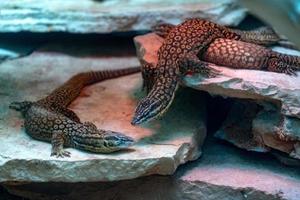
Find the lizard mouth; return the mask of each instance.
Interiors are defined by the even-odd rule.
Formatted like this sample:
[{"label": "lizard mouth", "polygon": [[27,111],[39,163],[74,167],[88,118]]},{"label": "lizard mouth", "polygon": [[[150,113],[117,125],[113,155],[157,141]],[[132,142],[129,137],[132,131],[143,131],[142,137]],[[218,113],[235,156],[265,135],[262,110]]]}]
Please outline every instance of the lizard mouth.
[{"label": "lizard mouth", "polygon": [[112,132],[103,139],[107,142],[104,142],[104,144],[105,146],[113,151],[115,151],[128,148],[129,147],[134,145],[135,144],[135,140],[132,138],[123,134],[124,133]]}]

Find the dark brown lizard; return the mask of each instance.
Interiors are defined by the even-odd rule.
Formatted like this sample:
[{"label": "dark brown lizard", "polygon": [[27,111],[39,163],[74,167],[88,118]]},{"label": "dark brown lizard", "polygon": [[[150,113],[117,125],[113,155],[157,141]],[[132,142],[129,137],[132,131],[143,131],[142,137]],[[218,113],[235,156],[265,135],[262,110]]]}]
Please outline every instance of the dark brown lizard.
[{"label": "dark brown lizard", "polygon": [[[213,41],[208,47],[208,48],[199,55],[202,60],[219,65],[240,69],[253,69],[264,70],[292,75],[296,75],[294,71],[299,70],[300,61],[300,57],[279,53],[260,45],[270,45],[279,43],[282,39],[271,29],[267,27],[262,27],[251,31],[244,31],[233,29],[235,33],[239,33],[246,42],[234,40],[219,38]],[[173,24],[160,24],[152,28],[154,32],[164,38],[167,36],[171,29],[175,27]],[[147,71],[151,74],[151,66],[144,66],[150,69],[143,69],[142,72]],[[249,43],[251,42],[256,44]]]},{"label": "dark brown lizard", "polygon": [[25,102],[14,102],[10,104],[10,108],[14,109],[21,112],[25,119],[24,125],[27,133],[35,139],[51,142],[52,144],[52,151],[51,156],[55,155],[58,157],[70,156],[69,152],[63,149],[63,146],[72,147],[92,152],[101,153],[108,153],[127,148],[135,142],[132,138],[120,133],[112,131],[98,129],[93,123],[89,122],[81,123],[79,117],[71,110],[67,108],[68,105],[77,97],[78,97],[82,89],[86,86],[103,80],[133,73],[141,71],[139,67],[136,68],[132,68],[107,71],[94,71],[77,74],[71,78],[64,84],[53,91],[46,97],[35,102],[23,101]]},{"label": "dark brown lizard", "polygon": [[[222,38],[219,38],[212,42],[209,46],[204,52],[199,55],[200,59],[201,59],[207,62],[216,64],[222,66],[238,69],[245,69],[262,70],[280,73],[284,73],[290,75],[296,75],[296,71],[300,71],[300,57],[279,53],[272,50],[263,46],[258,45],[235,40],[226,39]],[[142,86],[146,89],[147,93],[152,89],[157,71],[156,67],[143,62],[142,67],[142,74],[144,85]]]},{"label": "dark brown lizard", "polygon": [[205,61],[219,65],[240,69],[254,69],[263,70],[281,73],[285,73],[289,75],[296,75],[296,71],[300,69],[300,57],[279,53],[265,47],[258,45],[250,43],[243,42],[220,38],[211,43],[207,49],[203,53],[200,57]]},{"label": "dark brown lizard", "polygon": [[[188,71],[201,73],[205,77],[215,77],[218,72],[210,68],[206,62],[199,60],[198,55],[204,52],[214,40],[219,39],[219,42],[228,42],[227,40],[221,41],[221,39],[240,40],[249,40],[253,41],[255,32],[250,32],[250,36],[243,35],[243,37],[237,33],[235,31],[208,21],[200,19],[190,19],[177,26],[173,27],[167,27],[168,34],[163,35],[165,40],[158,52],[158,63],[156,67],[147,67],[150,68],[156,68],[155,77],[151,80],[144,76],[149,83],[144,85],[150,89],[151,89],[147,96],[138,104],[132,122],[133,125],[139,124],[150,120],[164,113],[170,105],[174,97],[175,92],[178,85],[178,79],[180,74],[184,74]],[[273,53],[268,60],[269,67],[268,69],[272,71],[276,70],[279,72],[293,73],[296,68],[293,64],[294,58],[290,61],[290,57],[282,57],[283,60],[279,62],[278,54],[273,58]],[[258,38],[258,44],[260,40],[269,41],[269,43],[275,42],[268,36],[266,37]],[[245,62],[252,60],[251,56],[246,58]],[[259,62],[258,67],[265,66],[260,63]],[[268,56],[270,51],[264,51]],[[210,56],[210,58],[216,59],[217,57]],[[263,46],[261,50],[266,50]],[[260,60],[264,60],[262,56]],[[249,46],[243,45],[247,48]],[[233,54],[237,52],[232,51]]]}]

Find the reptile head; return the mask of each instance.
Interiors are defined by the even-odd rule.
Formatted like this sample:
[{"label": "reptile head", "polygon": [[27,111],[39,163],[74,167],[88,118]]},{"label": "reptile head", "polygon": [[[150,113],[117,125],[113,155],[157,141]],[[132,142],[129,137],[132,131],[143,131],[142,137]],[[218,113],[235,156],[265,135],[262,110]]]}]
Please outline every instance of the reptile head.
[{"label": "reptile head", "polygon": [[160,116],[167,108],[167,106],[159,101],[159,100],[147,98],[147,97],[141,100],[141,101],[136,108],[134,116],[131,122],[132,125],[137,125],[151,120],[156,117]]},{"label": "reptile head", "polygon": [[97,129],[96,125],[90,122],[84,122],[85,132],[77,135],[72,138],[72,141],[75,147],[88,151],[98,153],[109,153],[121,150],[126,149],[131,146],[135,143],[134,139],[121,133],[107,130]]},{"label": "reptile head", "polygon": [[124,149],[126,149],[131,146],[135,143],[134,139],[121,133],[116,132],[112,131],[106,131],[107,135],[106,133],[103,137],[103,146],[108,150],[105,152],[111,152],[118,151]]}]

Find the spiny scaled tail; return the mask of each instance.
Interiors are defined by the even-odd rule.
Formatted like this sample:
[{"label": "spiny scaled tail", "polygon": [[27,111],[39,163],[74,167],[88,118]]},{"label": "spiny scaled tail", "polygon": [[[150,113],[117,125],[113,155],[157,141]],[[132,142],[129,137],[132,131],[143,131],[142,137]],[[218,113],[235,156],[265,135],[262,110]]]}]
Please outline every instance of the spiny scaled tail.
[{"label": "spiny scaled tail", "polygon": [[39,101],[40,103],[45,104],[49,106],[55,107],[60,106],[65,107],[67,106],[80,95],[81,90],[86,86],[94,83],[102,81],[107,79],[114,78],[138,72],[140,71],[140,67],[133,67],[135,68],[130,68],[111,70],[93,71],[80,73],[72,77],[65,83],[61,86],[56,89],[52,92],[45,98]]},{"label": "spiny scaled tail", "polygon": [[129,68],[112,70],[94,71],[82,73],[83,76],[86,76],[87,80],[85,83],[87,85],[91,84],[108,79],[114,78],[118,77],[135,73],[139,72],[141,70],[140,67],[136,67],[132,68]]}]

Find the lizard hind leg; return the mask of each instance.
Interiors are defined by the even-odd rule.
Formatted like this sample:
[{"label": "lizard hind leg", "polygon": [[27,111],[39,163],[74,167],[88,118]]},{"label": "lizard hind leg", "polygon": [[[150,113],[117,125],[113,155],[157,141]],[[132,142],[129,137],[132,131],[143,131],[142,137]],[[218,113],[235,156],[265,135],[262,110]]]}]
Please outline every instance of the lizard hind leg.
[{"label": "lizard hind leg", "polygon": [[155,81],[156,71],[156,67],[150,63],[142,62],[141,73],[142,73],[143,81],[143,90],[146,90],[147,94],[150,92],[153,87]]},{"label": "lizard hind leg", "polygon": [[300,70],[300,66],[298,66],[293,63],[289,63],[279,57],[272,57],[271,59],[270,57],[267,63],[267,67],[268,71],[276,72],[281,73],[285,73],[285,74],[297,76],[296,70],[297,71],[299,71]]},{"label": "lizard hind leg", "polygon": [[57,112],[61,113],[63,115],[76,122],[80,123],[80,119],[76,113],[75,112],[71,110],[66,107],[58,105],[54,105],[56,106],[52,106],[52,110],[53,109]]},{"label": "lizard hind leg", "polygon": [[208,63],[205,62],[200,60],[199,59],[196,54],[192,53],[194,52],[190,52],[186,54],[179,60],[179,68],[180,74],[184,75],[188,73],[188,72],[197,73],[198,73],[206,78],[213,78],[218,76],[220,72],[210,67],[209,67]]},{"label": "lizard hind leg", "polygon": [[32,106],[33,102],[28,101],[24,101],[22,102],[11,102],[9,106],[10,109],[13,109],[22,113],[28,112],[26,111]]},{"label": "lizard hind leg", "polygon": [[151,27],[152,32],[156,33],[158,35],[163,38],[166,38],[169,33],[175,26],[175,25],[167,23],[162,23],[155,25]]}]

